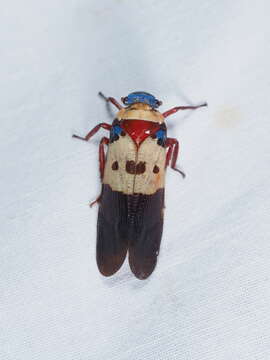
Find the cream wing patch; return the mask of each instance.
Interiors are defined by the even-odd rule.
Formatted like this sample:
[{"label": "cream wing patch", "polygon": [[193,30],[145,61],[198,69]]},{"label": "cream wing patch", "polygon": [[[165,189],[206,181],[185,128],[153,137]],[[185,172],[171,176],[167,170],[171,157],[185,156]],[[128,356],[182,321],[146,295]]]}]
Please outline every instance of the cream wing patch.
[{"label": "cream wing patch", "polygon": [[164,147],[157,145],[157,140],[150,137],[147,137],[140,146],[137,155],[137,163],[145,162],[145,167],[146,169],[143,174],[138,174],[135,176],[134,189],[134,193],[150,194],[154,194],[159,188],[164,188],[165,182],[165,170],[166,154],[166,150]]},{"label": "cream wing patch", "polygon": [[[109,144],[106,161],[104,174],[103,183],[110,185],[113,191],[118,191],[127,194],[139,193],[151,195],[155,193],[159,188],[164,188],[165,182],[165,173],[166,151],[164,147],[157,145],[157,140],[150,137],[147,138],[143,141],[138,150],[132,139],[127,134],[124,137],[120,136],[119,140]],[[145,169],[143,173],[134,175],[127,172],[126,165],[128,161],[133,161],[135,166],[141,163],[144,163]]]},{"label": "cream wing patch", "polygon": [[[136,146],[132,139],[126,134],[124,137],[120,136],[119,140],[113,142],[109,144],[106,161],[104,175],[103,179],[103,183],[110,185],[113,191],[117,191],[122,192],[126,194],[133,194],[134,185],[134,181],[135,175],[126,172],[126,161],[132,161],[136,162],[137,150]],[[117,161],[117,170],[113,170],[113,164]]]}]

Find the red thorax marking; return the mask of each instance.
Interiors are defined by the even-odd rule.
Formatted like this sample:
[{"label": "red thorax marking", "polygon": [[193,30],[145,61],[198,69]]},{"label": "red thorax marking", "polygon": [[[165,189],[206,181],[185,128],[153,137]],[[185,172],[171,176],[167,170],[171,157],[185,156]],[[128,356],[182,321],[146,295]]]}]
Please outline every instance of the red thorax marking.
[{"label": "red thorax marking", "polygon": [[122,120],[121,122],[121,126],[128,134],[136,144],[138,146],[148,137],[154,134],[155,134],[155,132],[159,130],[161,124],[153,122],[144,120]]}]

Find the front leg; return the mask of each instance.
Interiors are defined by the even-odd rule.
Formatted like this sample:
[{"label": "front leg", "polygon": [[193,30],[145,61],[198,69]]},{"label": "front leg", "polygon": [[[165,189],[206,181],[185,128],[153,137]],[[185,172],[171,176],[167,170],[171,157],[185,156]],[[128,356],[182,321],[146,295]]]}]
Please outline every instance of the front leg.
[{"label": "front leg", "polygon": [[73,134],[72,137],[86,141],[88,141],[92,136],[98,132],[100,128],[103,128],[110,131],[112,127],[112,125],[105,123],[101,123],[97,125],[84,137],[81,137],[77,135]]},{"label": "front leg", "polygon": [[123,108],[118,102],[117,100],[112,97],[107,97],[101,92],[98,93],[105,101],[110,102],[120,110]]},{"label": "front leg", "polygon": [[198,108],[208,106],[207,103],[203,103],[203,104],[196,106],[181,106],[175,107],[167,111],[162,114],[164,118],[165,118],[179,111],[180,110],[194,110]]},{"label": "front leg", "polygon": [[184,179],[186,177],[185,173],[180,170],[176,167],[177,157],[178,159],[179,147],[179,143],[177,139],[173,138],[167,138],[166,143],[166,147],[168,147],[168,151],[166,157],[166,167],[168,166],[171,161],[171,168],[181,174]]}]

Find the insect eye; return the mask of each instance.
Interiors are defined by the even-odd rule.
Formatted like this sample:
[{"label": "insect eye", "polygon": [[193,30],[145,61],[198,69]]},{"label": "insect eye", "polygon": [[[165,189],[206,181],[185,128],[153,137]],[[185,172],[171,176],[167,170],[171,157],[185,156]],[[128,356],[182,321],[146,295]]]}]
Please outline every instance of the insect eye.
[{"label": "insect eye", "polygon": [[127,102],[127,97],[121,97],[121,100],[126,106]]}]

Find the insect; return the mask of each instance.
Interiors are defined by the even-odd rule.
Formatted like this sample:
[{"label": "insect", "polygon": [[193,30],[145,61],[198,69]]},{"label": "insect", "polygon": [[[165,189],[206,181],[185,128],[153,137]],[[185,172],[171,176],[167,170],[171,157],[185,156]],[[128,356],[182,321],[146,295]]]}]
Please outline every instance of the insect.
[{"label": "insect", "polygon": [[[112,104],[119,110],[112,124],[104,123],[97,124],[84,138],[73,134],[74,138],[87,141],[102,128],[110,132],[109,137],[102,137],[99,146],[99,164],[102,187],[101,196],[96,200],[99,204],[97,227],[96,259],[99,271],[105,276],[111,276],[119,270],[127,255],[131,270],[138,279],[146,279],[153,271],[156,265],[159,252],[163,228],[164,195],[165,175],[166,168],[170,165],[173,170],[177,171],[184,177],[184,173],[176,167],[179,149],[179,142],[174,138],[168,138],[164,119],[180,110],[195,109],[208,105],[206,103],[196,106],[178,106],[162,113],[156,109],[163,103],[147,92],[138,91],[121,98],[124,106],[120,105],[113,97],[105,97],[102,93],[98,94]],[[105,155],[105,146],[109,147]]]}]

